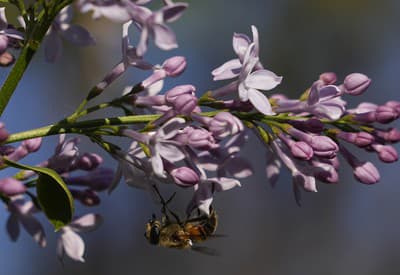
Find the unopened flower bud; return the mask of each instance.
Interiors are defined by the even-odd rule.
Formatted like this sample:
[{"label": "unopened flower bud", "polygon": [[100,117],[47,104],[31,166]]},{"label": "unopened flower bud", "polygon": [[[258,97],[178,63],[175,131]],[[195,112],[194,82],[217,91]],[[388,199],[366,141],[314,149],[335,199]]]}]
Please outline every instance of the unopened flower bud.
[{"label": "unopened flower bud", "polygon": [[204,129],[200,128],[196,129],[193,129],[188,135],[188,145],[200,150],[209,150],[218,147],[211,133]]},{"label": "unopened flower bud", "polygon": [[389,130],[385,131],[379,130],[375,130],[373,133],[380,138],[381,138],[385,141],[390,142],[399,142],[400,140],[400,131],[396,128],[390,128]]},{"label": "unopened flower bud", "polygon": [[36,138],[34,138],[26,140],[25,139],[22,143],[22,147],[23,145],[29,153],[35,152],[40,149],[40,147],[42,143],[42,138],[40,137]]},{"label": "unopened flower bud", "polygon": [[82,176],[71,177],[67,177],[65,178],[65,182],[70,185],[85,186],[86,186],[93,190],[98,191],[102,191],[108,189],[112,182],[114,177],[114,173],[112,169],[102,167],[91,171],[86,174]]},{"label": "unopened flower bud", "polygon": [[0,66],[3,67],[7,67],[11,65],[15,62],[15,58],[14,55],[13,55],[7,51],[6,51],[0,54]]},{"label": "unopened flower bud", "polygon": [[384,145],[375,143],[371,146],[378,154],[379,159],[383,162],[388,163],[392,163],[397,161],[398,159],[398,154],[396,150],[393,146],[388,145]]},{"label": "unopened flower bud", "polygon": [[388,106],[396,110],[396,112],[400,114],[400,102],[398,101],[391,100],[393,101],[389,101],[384,104],[386,106]]},{"label": "unopened flower bud", "polygon": [[354,169],[353,173],[356,179],[365,184],[373,184],[377,183],[380,179],[380,175],[379,172],[375,166],[370,162],[364,162],[357,165],[359,166],[354,167]]},{"label": "unopened flower bud", "polygon": [[77,169],[86,170],[86,171],[93,170],[99,166],[103,161],[103,158],[97,154],[93,153],[85,153],[81,156],[80,156],[75,165],[76,165]]},{"label": "unopened flower bud", "polygon": [[352,95],[359,95],[366,91],[370,85],[371,81],[366,75],[359,73],[352,73],[347,76],[344,80],[343,84],[345,91],[345,93]]},{"label": "unopened flower bud", "polygon": [[0,179],[0,193],[4,194],[6,196],[12,196],[24,193],[26,190],[26,188],[24,184],[20,181],[16,179],[10,177],[6,178]]},{"label": "unopened flower bud", "polygon": [[231,135],[234,135],[240,132],[244,129],[242,122],[235,116],[228,112],[221,112],[216,115],[208,122],[208,126],[210,131],[216,138],[221,139]]},{"label": "unopened flower bud", "polygon": [[187,167],[178,167],[180,168],[173,169],[170,173],[174,180],[177,185],[183,187],[189,187],[194,185],[198,183],[200,179],[197,173],[191,169]]},{"label": "unopened flower bud", "polygon": [[198,100],[194,95],[184,94],[185,95],[178,96],[171,104],[175,112],[182,115],[189,115],[194,111],[195,111],[197,106]]},{"label": "unopened flower bud", "polygon": [[354,144],[359,147],[364,147],[371,144],[376,139],[372,135],[366,132],[348,132],[340,131],[337,135],[337,137],[342,139],[346,141]]},{"label": "unopened flower bud", "polygon": [[4,123],[0,122],[0,143],[2,143],[8,139],[9,135],[9,134],[5,127]]},{"label": "unopened flower bud", "polygon": [[376,121],[384,124],[389,123],[395,120],[399,117],[399,113],[393,108],[389,106],[383,105],[380,106],[379,105],[375,112]]},{"label": "unopened flower bud", "polygon": [[183,95],[192,95],[192,97],[195,93],[196,89],[193,85],[178,85],[180,86],[176,86],[170,90],[165,93],[166,100],[168,103],[172,103],[176,100]]},{"label": "unopened flower bud", "polygon": [[163,63],[162,67],[166,72],[168,76],[172,77],[176,77],[183,73],[186,67],[186,61],[185,57],[181,56],[175,56],[173,57],[168,59]]},{"label": "unopened flower bud", "polygon": [[323,81],[324,85],[330,85],[335,83],[337,79],[337,77],[335,73],[333,72],[324,72],[326,73],[322,73],[319,77],[320,80]]},{"label": "unopened flower bud", "polygon": [[302,159],[307,160],[311,159],[314,153],[312,148],[306,143],[302,141],[298,141],[291,144],[290,149],[294,157]]},{"label": "unopened flower bud", "polygon": [[96,192],[92,190],[88,189],[81,191],[83,190],[79,190],[71,189],[70,191],[73,197],[82,203],[83,205],[91,207],[91,206],[95,206],[100,204],[100,199]]}]

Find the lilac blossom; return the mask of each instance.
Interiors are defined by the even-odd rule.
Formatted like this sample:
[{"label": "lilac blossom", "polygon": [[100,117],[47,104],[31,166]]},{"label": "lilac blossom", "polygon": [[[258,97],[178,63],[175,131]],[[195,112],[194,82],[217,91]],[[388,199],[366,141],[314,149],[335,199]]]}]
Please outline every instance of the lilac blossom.
[{"label": "lilac blossom", "polygon": [[0,7],[0,54],[4,53],[8,48],[10,46],[10,42],[12,42],[12,40],[23,40],[24,38],[23,34],[15,29],[15,28],[9,26],[7,19],[5,15],[5,7]]},{"label": "lilac blossom", "polygon": [[59,14],[53,22],[49,30],[44,44],[46,60],[50,62],[54,62],[60,57],[62,50],[62,42],[61,38],[65,39],[75,45],[80,46],[87,46],[95,44],[95,40],[88,31],[84,28],[78,25],[71,24],[72,16],[72,11],[71,6],[67,6],[61,10]]},{"label": "lilac blossom", "polygon": [[83,257],[85,250],[85,244],[81,237],[77,233],[87,232],[92,231],[98,228],[102,222],[102,219],[100,215],[92,214],[87,214],[72,221],[69,225],[63,227],[60,231],[61,233],[57,243],[57,255],[60,260],[66,255],[73,260],[83,262],[85,261]]},{"label": "lilac blossom", "polygon": [[[105,17],[115,22],[120,23],[124,23],[130,20],[134,17],[143,12],[144,7],[137,5],[129,0],[82,0],[78,0],[77,4],[81,12],[84,13],[92,11],[93,12],[92,16],[95,20],[101,17]],[[135,2],[138,4],[146,4],[152,0],[141,0]]]},{"label": "lilac blossom", "polygon": [[311,88],[307,101],[295,100],[288,100],[282,99],[277,101],[277,107],[273,109],[275,112],[280,113],[290,112],[293,113],[302,113],[306,112],[310,113],[314,115],[318,118],[326,118],[332,120],[337,120],[344,114],[345,110],[345,104],[347,103],[340,98],[341,93],[339,88],[333,85],[321,86],[318,81],[313,84]]},{"label": "lilac blossom", "polygon": [[153,12],[148,9],[143,8],[141,13],[134,20],[140,25],[141,29],[141,33],[140,40],[138,44],[137,52],[139,56],[143,56],[147,50],[147,46],[150,35],[154,38],[154,42],[156,46],[163,50],[170,50],[178,47],[178,46],[174,32],[165,24],[176,20],[182,15],[186,8],[187,8],[188,4],[184,3],[176,3],[169,5],[165,6],[157,11]]},{"label": "lilac blossom", "polygon": [[141,134],[132,130],[124,130],[123,134],[137,141],[145,143],[149,147],[151,154],[150,158],[152,166],[154,172],[158,177],[165,178],[164,170],[163,159],[170,161],[172,163],[183,159],[184,155],[180,148],[181,144],[172,139],[178,134],[178,130],[182,129],[185,123],[185,120],[181,118],[173,118],[160,127],[157,131],[149,133],[148,135]]},{"label": "lilac blossom", "polygon": [[4,178],[0,179],[0,193],[8,197],[17,195],[25,193],[26,189],[25,185],[20,181],[16,179],[9,177],[8,178]]},{"label": "lilac blossom", "polygon": [[17,240],[20,234],[20,224],[29,233],[38,244],[39,246],[44,247],[46,246],[46,242],[44,230],[40,222],[32,215],[38,211],[34,205],[32,201],[26,201],[19,197],[13,197],[8,204],[8,209],[10,213],[6,225],[8,234],[13,241]]},{"label": "lilac blossom", "polygon": [[[247,35],[238,33],[234,33],[232,42],[233,48],[238,58],[230,60],[226,62],[222,65],[212,71],[213,79],[214,81],[221,80],[231,79],[239,76],[244,62],[244,58],[248,49],[252,43],[254,43],[254,56],[258,59],[259,49],[258,29],[254,26],[251,26],[252,31],[253,35],[253,40],[252,42]],[[262,64],[258,61],[255,67],[258,69],[262,69]]]}]

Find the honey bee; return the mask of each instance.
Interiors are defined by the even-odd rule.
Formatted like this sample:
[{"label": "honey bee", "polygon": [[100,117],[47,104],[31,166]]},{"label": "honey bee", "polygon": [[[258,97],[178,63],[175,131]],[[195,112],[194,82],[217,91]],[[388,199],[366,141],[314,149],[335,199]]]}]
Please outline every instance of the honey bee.
[{"label": "honey bee", "polygon": [[213,236],[216,230],[218,222],[218,217],[215,210],[211,207],[209,215],[203,215],[190,219],[188,219],[184,222],[180,222],[175,214],[176,222],[171,221],[169,217],[166,214],[161,220],[156,220],[155,215],[153,217],[146,225],[145,237],[149,242],[151,244],[170,248],[189,249],[211,255],[217,255],[215,250],[197,245],[195,244],[206,240],[210,237]]}]

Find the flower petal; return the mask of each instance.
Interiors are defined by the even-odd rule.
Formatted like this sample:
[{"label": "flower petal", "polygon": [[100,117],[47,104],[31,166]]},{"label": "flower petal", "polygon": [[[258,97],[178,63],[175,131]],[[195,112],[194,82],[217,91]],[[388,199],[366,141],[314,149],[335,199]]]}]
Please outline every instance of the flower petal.
[{"label": "flower petal", "polygon": [[85,248],[85,245],[82,239],[79,235],[68,228],[63,231],[61,237],[60,237],[62,244],[63,249],[67,256],[76,261],[84,262],[85,261],[83,257],[84,252]]},{"label": "flower petal", "polygon": [[247,35],[238,33],[234,33],[232,42],[233,48],[236,54],[242,62],[244,62],[243,61],[246,51],[251,43],[251,41],[249,37]]},{"label": "flower petal", "polygon": [[269,101],[264,94],[259,91],[255,89],[250,88],[249,90],[248,88],[248,94],[249,100],[256,109],[260,112],[266,115],[272,115],[276,114],[272,111],[272,108]]},{"label": "flower petal", "polygon": [[160,142],[156,144],[156,149],[159,154],[165,159],[171,162],[176,162],[181,160],[185,158],[185,156],[183,152],[174,144],[165,142]]},{"label": "flower petal", "polygon": [[154,37],[154,42],[160,49],[165,50],[171,50],[177,48],[178,46],[174,32],[167,26],[163,24],[153,24],[152,29]]},{"label": "flower petal", "polygon": [[10,214],[10,215],[7,220],[6,229],[7,227],[7,232],[11,240],[15,242],[18,238],[20,233],[20,227],[18,221],[18,217],[14,214]]},{"label": "flower petal", "polygon": [[101,216],[97,214],[90,213],[85,215],[84,215],[70,223],[70,227],[74,229],[74,231],[79,232],[84,232],[91,231],[96,229],[102,224],[103,220]]},{"label": "flower petal", "polygon": [[262,69],[251,73],[245,80],[245,85],[248,87],[260,90],[270,90],[274,88],[281,83],[282,79],[283,78],[276,75],[276,74],[268,70]]},{"label": "flower petal", "polygon": [[242,66],[239,59],[233,59],[226,62],[219,67],[215,69],[211,72],[214,77],[213,78],[214,81],[221,80],[231,79],[238,76],[240,72]]},{"label": "flower petal", "polygon": [[164,124],[157,130],[157,134],[156,134],[158,138],[166,139],[170,139],[174,137],[178,132],[178,130],[179,130],[185,126],[185,119],[181,118],[172,118]]}]

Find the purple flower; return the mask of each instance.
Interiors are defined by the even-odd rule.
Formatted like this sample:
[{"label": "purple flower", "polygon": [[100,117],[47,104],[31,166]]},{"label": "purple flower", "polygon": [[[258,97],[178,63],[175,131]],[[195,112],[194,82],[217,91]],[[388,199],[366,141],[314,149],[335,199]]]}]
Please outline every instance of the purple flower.
[{"label": "purple flower", "polygon": [[7,19],[5,15],[5,7],[0,7],[0,54],[4,53],[10,45],[10,42],[12,42],[12,40],[23,40],[24,38],[22,33],[16,30],[16,29],[9,26]]},{"label": "purple flower", "polygon": [[45,166],[49,168],[53,169],[62,174],[62,173],[70,171],[74,167],[79,155],[79,150],[77,146],[79,142],[79,138],[68,139],[66,140],[64,134],[60,135],[59,142],[55,150],[54,155],[50,157]]},{"label": "purple flower", "polygon": [[43,228],[39,221],[32,215],[38,211],[35,207],[32,201],[26,201],[18,197],[14,197],[8,204],[8,208],[10,215],[8,218],[6,226],[7,226],[7,231],[12,241],[16,241],[18,239],[20,232],[20,223],[23,227],[33,238],[41,247],[45,247],[46,245],[45,233]]},{"label": "purple flower", "polygon": [[282,77],[279,77],[272,72],[264,69],[253,71],[258,61],[258,57],[254,57],[254,44],[251,44],[248,49],[245,55],[243,62],[243,66],[241,71],[239,77],[238,87],[239,97],[241,101],[250,101],[253,106],[260,112],[266,115],[273,115],[275,114],[272,110],[271,106],[268,100],[263,93],[258,90],[270,90],[274,88],[281,83]]},{"label": "purple flower", "polygon": [[125,135],[132,138],[137,141],[142,142],[149,146],[151,154],[151,158],[150,158],[153,170],[156,175],[161,178],[165,178],[164,170],[163,159],[167,160],[173,163],[183,159],[184,155],[181,148],[181,144],[173,140],[176,135],[177,135],[179,130],[184,126],[185,120],[181,118],[173,118],[160,127],[156,132],[149,133],[148,135],[141,134],[132,130],[124,130],[123,133]]},{"label": "purple flower", "polygon": [[156,46],[163,50],[170,50],[178,47],[176,40],[175,33],[164,23],[168,22],[172,22],[178,19],[182,14],[189,4],[183,3],[176,3],[174,4],[165,6],[158,11],[152,12],[150,10],[143,8],[142,13],[134,19],[141,25],[141,33],[140,40],[138,44],[137,52],[139,56],[143,56],[147,50],[147,46],[150,35],[154,38],[154,42]]},{"label": "purple flower", "polygon": [[92,231],[98,228],[102,222],[101,216],[94,214],[87,214],[83,216],[74,220],[67,226],[65,226],[60,230],[61,234],[58,240],[57,245],[57,255],[60,260],[62,260],[65,254],[73,260],[77,261],[84,262],[84,258],[83,257],[85,249],[85,245],[83,240],[77,233]]},{"label": "purple flower", "polygon": [[282,99],[278,100],[277,105],[279,106],[274,109],[277,113],[291,112],[294,113],[302,113],[306,112],[310,113],[314,115],[318,118],[326,118],[332,120],[337,120],[344,114],[346,102],[340,98],[340,90],[337,86],[331,85],[321,87],[321,83],[316,81],[311,88],[307,101],[295,100],[290,100]]},{"label": "purple flower", "polygon": [[87,46],[95,44],[95,40],[87,30],[80,26],[76,25],[70,24],[72,17],[72,11],[71,6],[67,6],[61,10],[59,14],[53,22],[48,32],[45,43],[45,52],[46,60],[50,62],[54,62],[60,57],[62,49],[62,43],[61,38],[62,38],[78,46]]},{"label": "purple flower", "polygon": [[70,185],[84,186],[88,187],[92,190],[97,191],[103,191],[109,188],[111,184],[114,177],[114,171],[111,169],[102,167],[91,171],[86,174],[81,176],[69,177],[65,177],[65,182]]},{"label": "purple flower", "polygon": [[6,196],[13,196],[24,193],[26,190],[26,188],[24,184],[20,181],[16,179],[10,177],[6,178],[0,179],[0,193],[1,193]]},{"label": "purple flower", "polygon": [[152,177],[153,171],[151,163],[147,158],[143,151],[140,147],[137,142],[132,142],[127,152],[116,152],[114,155],[118,162],[118,167],[115,174],[112,184],[110,185],[109,192],[115,189],[122,177],[128,185],[136,188],[143,189],[150,191],[154,190],[150,187],[155,183],[155,179]]},{"label": "purple flower", "polygon": [[[253,35],[253,43],[247,35],[238,33],[234,33],[233,40],[233,48],[235,52],[238,57],[237,59],[233,59],[228,61],[219,67],[213,70],[212,73],[214,81],[221,80],[231,79],[236,77],[240,74],[246,53],[251,44],[254,43],[254,56],[258,59],[259,46],[258,31],[255,26],[251,26],[252,31]],[[262,69],[262,65],[259,62],[255,65],[257,69]]]},{"label": "purple flower", "polygon": [[192,114],[192,118],[208,127],[210,132],[212,133],[214,137],[221,140],[226,137],[235,135],[243,131],[244,127],[240,119],[228,112],[220,112],[211,118],[209,117],[203,116],[196,114]]},{"label": "purple flower", "polygon": [[[105,17],[115,22],[120,23],[124,23],[130,20],[134,17],[143,12],[143,10],[148,10],[143,7],[137,5],[129,0],[79,0],[77,4],[81,12],[84,13],[91,11],[93,12],[93,18],[97,19],[101,17]],[[135,2],[138,4],[145,4],[151,1],[149,0],[141,0]]]}]

